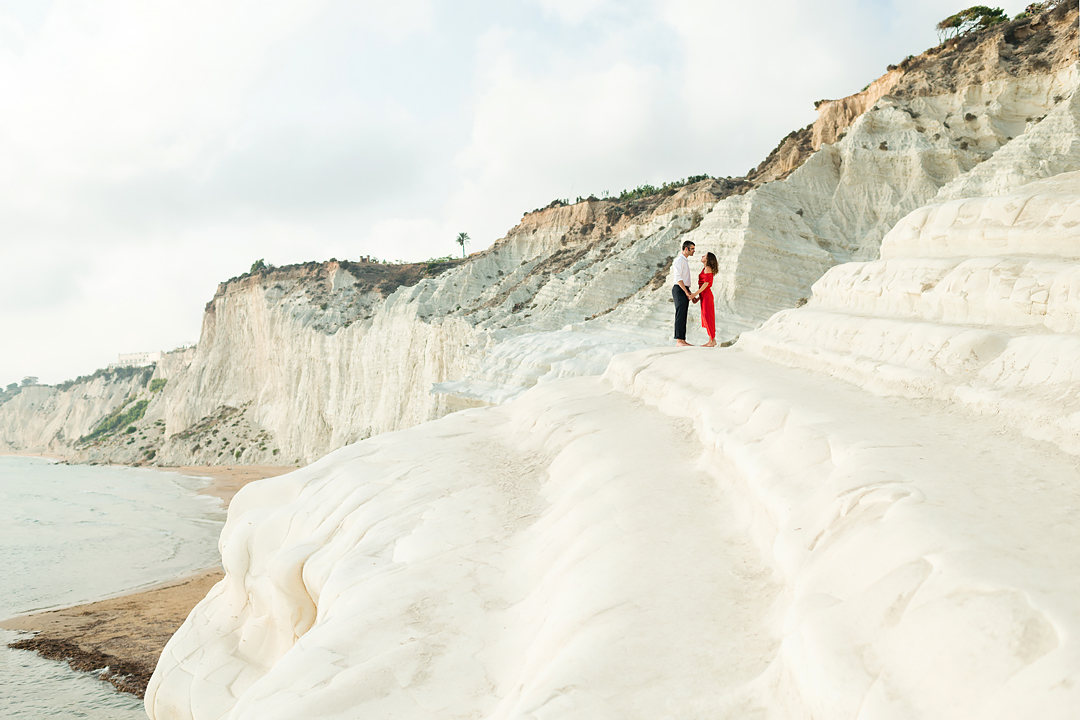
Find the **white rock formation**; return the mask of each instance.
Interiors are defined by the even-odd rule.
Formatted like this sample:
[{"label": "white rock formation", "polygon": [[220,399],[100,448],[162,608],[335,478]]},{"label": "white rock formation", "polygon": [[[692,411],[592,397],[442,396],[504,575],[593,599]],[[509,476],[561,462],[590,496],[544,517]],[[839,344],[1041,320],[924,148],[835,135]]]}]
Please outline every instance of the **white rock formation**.
[{"label": "white rock formation", "polygon": [[[718,247],[723,279],[717,283],[724,309],[754,326],[782,307],[793,307],[827,268],[839,262],[876,258],[882,237],[901,217],[934,198],[946,183],[965,176],[978,165],[1004,152],[1004,160],[993,167],[1011,167],[1010,187],[1016,187],[1018,175],[1027,180],[1080,168],[1080,140],[1076,139],[1077,103],[1071,100],[1078,80],[1075,64],[1052,74],[1007,78],[967,87],[956,93],[898,98],[887,96],[857,118],[839,142],[824,146],[788,177],[719,203],[689,237],[703,250]],[[958,181],[957,193],[982,194],[984,188]],[[1050,110],[1055,117],[1045,132],[1032,116],[1040,118]],[[1053,159],[1018,161],[1031,155]]]},{"label": "white rock formation", "polygon": [[[253,277],[223,286],[208,307],[196,353],[189,369],[165,390],[162,401],[148,416],[164,418],[167,438],[159,459],[166,464],[183,464],[193,455],[206,462],[227,462],[234,453],[287,463],[317,457],[329,449],[369,436],[385,428],[406,427],[448,412],[446,405],[430,393],[431,380],[468,366],[470,344],[482,344],[468,325],[451,317],[440,323],[416,322],[416,307],[401,293],[384,302],[378,293],[353,290],[357,280],[335,262],[318,270],[330,277],[326,311],[305,296],[319,277]],[[228,446],[213,431],[230,427],[235,423],[249,424],[255,429],[248,438],[234,437]],[[338,309],[365,318],[347,325],[338,320],[329,328],[321,326]],[[268,437],[259,434],[258,429],[269,429]],[[219,422],[204,422],[215,417],[226,418]]]},{"label": "white rock formation", "polygon": [[[193,347],[164,353],[154,366],[101,369],[88,376],[54,386],[35,385],[21,389],[17,395],[0,405],[0,451],[24,453],[47,454],[82,460],[86,459],[124,464],[141,464],[152,461],[163,441],[164,422],[154,408],[160,408],[161,390],[187,371],[194,354]],[[87,445],[82,439],[89,435],[104,421],[140,405],[146,408],[145,414],[126,422],[100,444]],[[128,427],[135,427],[134,432],[125,432]]]},{"label": "white rock formation", "polygon": [[[360,305],[371,309],[349,325],[319,326],[325,315],[304,298],[304,283],[284,287],[254,278],[224,287],[211,305],[192,370],[169,390],[164,411],[168,438],[182,434],[224,406],[242,408],[243,420],[268,436],[262,451],[246,443],[241,461],[267,461],[272,448],[282,450],[278,460],[310,461],[331,449],[382,432],[404,428],[472,403],[499,403],[540,381],[600,372],[614,354],[659,343],[671,332],[668,262],[685,238],[720,256],[721,274],[716,285],[720,339],[733,337],[809,295],[809,286],[837,261],[876,257],[882,236],[903,215],[935,197],[943,185],[1023,140],[1019,155],[1037,149],[1067,149],[1053,161],[1012,173],[1012,182],[1080,167],[1073,143],[1059,139],[1061,129],[1077,122],[1075,66],[1051,73],[994,80],[942,96],[883,97],[833,145],[825,145],[787,178],[720,200],[706,187],[692,186],[639,217],[608,222],[609,203],[587,202],[530,215],[493,249],[442,275],[396,291],[383,303],[369,293]],[[334,277],[328,313],[356,301],[348,273],[329,267]],[[162,461],[178,463],[189,460],[195,440],[190,435],[163,447]],[[201,460],[214,462],[221,452],[218,446]],[[1047,127],[1026,118],[1048,114]],[[692,341],[703,341],[703,331],[693,326]]]},{"label": "white rock formation", "polygon": [[1011,425],[1030,436],[1055,443],[1071,453],[1080,451],[1080,172],[1072,172],[1027,185],[1016,193],[988,199],[953,200],[909,214],[886,238],[879,261],[846,264],[830,270],[814,287],[814,296],[803,310],[779,312],[758,330],[743,336],[742,344],[773,360],[820,370],[876,391],[912,397],[929,397],[968,407]]},{"label": "white rock formation", "polygon": [[234,499],[220,545],[226,574],[168,644],[146,694],[147,711],[154,720],[393,717],[570,718],[682,717],[1071,718],[1080,704],[1080,495],[1079,354],[1080,172],[1024,186],[1008,196],[945,202],[913,212],[887,236],[880,260],[840,265],[821,278],[807,307],[780,313],[729,350],[649,350],[617,356],[602,377],[546,382],[501,406],[475,409],[348,446],[297,472],[248,486]]},{"label": "white rock formation", "polygon": [[17,395],[0,406],[0,451],[45,454],[59,454],[67,452],[78,439],[89,434],[97,423],[117,408],[138,397],[154,372],[152,368],[128,372],[112,373],[105,371],[69,387],[35,385],[22,388]]},{"label": "white rock formation", "polygon": [[[720,340],[733,338],[808,297],[811,285],[836,263],[875,259],[883,236],[902,216],[934,199],[1000,194],[1030,180],[1080,168],[1080,102],[1077,98],[1075,9],[1050,14],[1014,36],[989,34],[969,48],[934,48],[906,69],[893,69],[850,98],[822,102],[816,124],[789,137],[767,161],[747,180],[694,183],[670,195],[619,203],[592,200],[530,213],[502,241],[441,275],[384,294],[355,267],[336,262],[269,271],[224,283],[208,306],[198,347],[186,366],[156,371],[169,380],[137,425],[138,443],[115,437],[74,448],[71,442],[136,390],[125,387],[108,391],[98,403],[102,388],[73,388],[74,403],[26,404],[31,396],[0,404],[0,444],[15,450],[45,448],[78,460],[172,464],[256,463],[301,464],[358,439],[411,426],[461,408],[504,401],[543,381],[602,372],[613,355],[662,343],[670,337],[672,316],[667,270],[683,239],[718,255],[721,267],[715,289]],[[691,343],[705,339],[696,317],[690,322]]]},{"label": "white rock formation", "polygon": [[[1080,165],[1080,96],[1076,92],[1048,86],[1047,91],[1054,94],[1028,106],[1028,111],[1036,114],[1025,116],[1025,131],[984,162],[944,186],[938,193],[937,199],[964,198],[1006,193],[1025,183],[1077,169]],[[1062,70],[1058,77],[1066,88],[1076,88],[1080,66],[1072,65]]]}]

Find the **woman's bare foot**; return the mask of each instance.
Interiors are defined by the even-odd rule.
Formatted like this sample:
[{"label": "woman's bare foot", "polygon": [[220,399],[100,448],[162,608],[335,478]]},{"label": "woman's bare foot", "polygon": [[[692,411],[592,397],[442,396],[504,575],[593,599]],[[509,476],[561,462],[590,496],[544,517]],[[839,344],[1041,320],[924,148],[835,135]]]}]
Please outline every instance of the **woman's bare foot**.
[{"label": "woman's bare foot", "polygon": [[693,345],[689,343],[684,340],[680,339],[676,339],[676,345],[685,347],[686,346],[691,346]]},{"label": "woman's bare foot", "polygon": [[716,339],[710,339],[708,342],[703,344],[702,347],[715,347],[717,344],[715,340]]}]

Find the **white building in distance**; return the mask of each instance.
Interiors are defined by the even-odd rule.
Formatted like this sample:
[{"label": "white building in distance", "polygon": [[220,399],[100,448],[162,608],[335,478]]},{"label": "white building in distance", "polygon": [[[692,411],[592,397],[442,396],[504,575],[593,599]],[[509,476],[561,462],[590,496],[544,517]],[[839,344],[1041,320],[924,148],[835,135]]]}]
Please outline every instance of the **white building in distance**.
[{"label": "white building in distance", "polygon": [[160,361],[162,354],[160,350],[155,352],[147,352],[119,354],[117,362],[109,364],[109,367],[135,367],[151,365]]}]

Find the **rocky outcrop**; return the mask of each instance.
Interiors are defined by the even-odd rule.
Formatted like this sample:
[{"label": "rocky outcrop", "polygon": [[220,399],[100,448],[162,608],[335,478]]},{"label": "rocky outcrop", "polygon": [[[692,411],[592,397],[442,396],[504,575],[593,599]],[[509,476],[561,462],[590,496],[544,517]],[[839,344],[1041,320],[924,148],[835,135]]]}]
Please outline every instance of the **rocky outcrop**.
[{"label": "rocky outcrop", "polygon": [[1080,454],[1080,416],[1067,409],[1080,407],[1080,189],[1080,172],[1070,172],[1028,185],[1001,197],[954,200],[921,208],[904,219],[886,237],[879,260],[834,267],[815,284],[813,296],[803,309],[779,312],[758,329],[743,336],[739,343],[774,361],[812,368],[884,394],[944,401],[1007,424],[1033,438],[1054,443],[1068,452]]},{"label": "rocky outcrop", "polygon": [[225,574],[167,645],[145,696],[153,720],[391,717],[607,718],[654,717],[1071,718],[1080,699],[1080,593],[1077,470],[1080,393],[1080,171],[1021,186],[1008,195],[932,203],[909,214],[886,237],[879,260],[841,264],[824,274],[805,307],[781,312],[727,350],[655,349],[619,355],[602,376],[545,383],[510,401],[350,445],[299,471],[245,487],[233,501],[221,543]]},{"label": "rocky outcrop", "polygon": [[718,256],[721,268],[715,287],[719,335],[727,340],[759,325],[776,311],[806,302],[812,284],[836,263],[875,259],[884,235],[902,216],[934,199],[1006,192],[1025,182],[1080,168],[1076,49],[1076,9],[1062,4],[1043,15],[958,40],[908,60],[848,99],[820,103],[818,122],[788,139],[795,142],[745,179],[704,180],[632,200],[591,199],[528,213],[502,240],[462,262],[392,268],[372,263],[336,262],[266,270],[222,284],[206,310],[200,342],[185,365],[155,371],[169,382],[149,400],[132,438],[114,435],[72,444],[134,392],[126,386],[77,410],[37,404],[32,407],[83,419],[59,437],[56,418],[22,421],[33,395],[0,404],[0,424],[12,449],[43,448],[78,460],[165,463],[305,463],[349,442],[424,422],[460,408],[503,401],[540,382],[566,376],[601,373],[613,355],[666,341],[670,324],[669,262],[685,238]]},{"label": "rocky outcrop", "polygon": [[787,136],[762,164],[750,171],[748,178],[756,183],[785,178],[824,145],[835,143],[843,137],[856,120],[886,96],[905,98],[948,94],[1003,79],[1055,73],[1076,63],[1078,17],[1076,4],[1061,2],[1046,12],[995,26],[985,31],[956,37],[917,56],[910,56],[898,65],[890,65],[886,73],[870,83],[862,91],[841,99],[817,101],[818,118],[810,125]]},{"label": "rocky outcrop", "polygon": [[[598,201],[548,208],[474,261],[391,296],[370,322],[393,310],[402,326],[456,323],[481,350],[439,385],[443,396],[501,402],[346,446],[299,471],[246,487],[233,502],[221,544],[225,574],[166,647],[146,694],[146,710],[154,720],[314,717],[862,717],[1071,718],[1080,701],[1077,459],[1080,424],[1080,162],[1077,145],[1075,6],[1060,5],[1038,19],[965,40],[897,70],[888,92],[832,110],[837,128],[864,101],[847,127],[780,178],[736,194],[701,186],[713,199],[651,206],[632,223]],[[606,359],[615,348],[629,349],[666,323],[666,259],[684,237],[721,256],[718,308],[723,329],[743,333],[734,347],[723,350],[644,349]],[[1072,42],[1061,62],[1038,33]],[[956,83],[934,81],[936,64],[956,70]],[[593,371],[602,359],[603,375],[540,382]]]},{"label": "rocky outcrop", "polygon": [[437,324],[417,319],[417,305],[408,299],[417,286],[397,291],[387,299],[360,284],[356,277],[340,264],[333,262],[300,272],[282,271],[223,285],[207,309],[199,344],[189,370],[170,386],[155,410],[165,422],[166,437],[159,455],[164,463],[278,462],[284,464],[310,460],[330,449],[390,428],[409,426],[448,411],[442,398],[430,394],[430,383],[467,367],[469,344],[478,342],[469,326],[451,317]]},{"label": "rocky outcrop", "polygon": [[91,434],[98,423],[117,409],[147,398],[154,368],[126,368],[113,370],[103,370],[72,383],[54,387],[37,385],[22,388],[20,392],[0,406],[0,451],[63,455],[69,455],[81,439]]},{"label": "rocky outcrop", "polygon": [[[947,95],[882,97],[872,108],[860,115],[840,141],[824,146],[784,180],[772,182],[717,205],[690,237],[702,248],[718,248],[723,280],[718,282],[726,312],[743,319],[744,325],[754,326],[783,306],[791,307],[808,296],[810,285],[829,267],[841,261],[876,258],[882,237],[902,216],[934,198],[948,183],[957,182],[1002,151],[1005,155],[994,167],[1012,167],[1001,188],[1077,167],[1076,135],[1060,133],[1076,124],[1077,108],[1073,99],[1078,80],[1075,63],[1049,74],[997,79]],[[1050,155],[1029,155],[1034,148],[1061,151]],[[1051,126],[1041,127],[1043,121],[1052,116]]]}]

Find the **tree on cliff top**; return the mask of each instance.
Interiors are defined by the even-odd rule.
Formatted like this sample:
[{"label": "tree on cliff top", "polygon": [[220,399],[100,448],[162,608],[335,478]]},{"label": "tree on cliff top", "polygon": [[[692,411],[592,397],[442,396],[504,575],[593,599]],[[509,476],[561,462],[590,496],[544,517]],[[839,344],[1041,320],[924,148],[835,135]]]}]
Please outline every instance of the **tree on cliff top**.
[{"label": "tree on cliff top", "polygon": [[1023,11],[1015,16],[1014,20],[1029,18],[1037,15],[1049,9],[1058,7],[1063,0],[1044,0],[1041,2],[1034,2],[1027,5]]},{"label": "tree on cliff top", "polygon": [[468,234],[464,232],[460,232],[456,238],[455,242],[461,246],[462,252],[462,257],[465,257],[465,245],[471,240]]},{"label": "tree on cliff top", "polygon": [[937,24],[938,39],[942,41],[1008,21],[1009,17],[1001,8],[991,8],[987,6],[976,5],[960,11],[944,19]]}]

